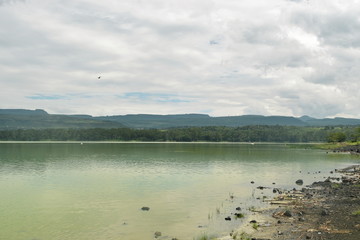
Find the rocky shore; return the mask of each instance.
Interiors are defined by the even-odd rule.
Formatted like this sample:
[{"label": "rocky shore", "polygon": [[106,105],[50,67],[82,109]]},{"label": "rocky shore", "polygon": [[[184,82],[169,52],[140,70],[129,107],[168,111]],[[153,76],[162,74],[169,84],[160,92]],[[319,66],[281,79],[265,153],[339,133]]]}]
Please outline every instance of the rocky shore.
[{"label": "rocky shore", "polygon": [[329,178],[321,182],[316,182],[299,190],[294,189],[278,195],[269,201],[271,207],[254,212],[247,220],[247,223],[237,230],[220,240],[234,239],[247,240],[271,240],[275,239],[284,240],[300,240],[304,239],[325,240],[360,240],[360,166],[356,165],[337,171],[341,173],[341,178]]},{"label": "rocky shore", "polygon": [[360,144],[356,145],[348,145],[338,148],[335,150],[333,151],[336,152],[348,152],[352,154],[360,154]]}]

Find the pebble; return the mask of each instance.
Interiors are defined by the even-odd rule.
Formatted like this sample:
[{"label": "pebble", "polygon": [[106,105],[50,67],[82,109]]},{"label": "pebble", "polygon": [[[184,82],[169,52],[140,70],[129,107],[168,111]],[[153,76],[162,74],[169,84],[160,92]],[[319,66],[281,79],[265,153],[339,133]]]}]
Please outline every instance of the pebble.
[{"label": "pebble", "polygon": [[163,234],[161,232],[157,231],[154,233],[154,237],[157,238],[161,236]]},{"label": "pebble", "polygon": [[292,213],[288,210],[286,210],[283,215],[288,217],[292,217]]}]

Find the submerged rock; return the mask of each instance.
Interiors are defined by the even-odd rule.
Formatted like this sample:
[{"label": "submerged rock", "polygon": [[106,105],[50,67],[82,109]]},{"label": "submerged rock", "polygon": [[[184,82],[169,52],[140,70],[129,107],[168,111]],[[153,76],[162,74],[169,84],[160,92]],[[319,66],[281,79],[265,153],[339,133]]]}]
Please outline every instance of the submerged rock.
[{"label": "submerged rock", "polygon": [[236,218],[243,218],[244,216],[244,214],[240,213],[235,213],[234,216],[235,214]]},{"label": "submerged rock", "polygon": [[148,207],[142,207],[141,210],[144,211],[149,211],[151,209]]},{"label": "submerged rock", "polygon": [[303,185],[303,181],[304,180],[300,179],[295,182],[297,185]]}]

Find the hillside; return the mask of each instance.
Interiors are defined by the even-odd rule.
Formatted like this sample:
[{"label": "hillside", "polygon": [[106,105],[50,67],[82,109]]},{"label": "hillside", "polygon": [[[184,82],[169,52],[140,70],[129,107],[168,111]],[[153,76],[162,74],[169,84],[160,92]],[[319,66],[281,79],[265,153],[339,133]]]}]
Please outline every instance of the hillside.
[{"label": "hillside", "polygon": [[33,129],[56,128],[119,128],[124,127],[140,129],[160,129],[184,127],[197,127],[216,126],[237,127],[253,125],[264,125],[273,126],[277,125],[284,126],[333,126],[356,125],[360,125],[360,119],[342,118],[332,118],[318,119],[307,116],[303,116],[299,118],[286,116],[272,116],[250,115],[236,116],[218,117],[214,117],[204,114],[188,114],[166,115],[135,114],[94,117],[90,115],[69,115],[49,114],[45,111],[40,109],[33,110],[17,109],[0,109],[0,129]]},{"label": "hillside", "polygon": [[95,119],[92,117],[86,118],[82,116],[60,115],[53,114],[49,114],[43,110],[38,110],[6,109],[0,109],[0,129],[4,130],[9,129],[34,129],[57,128],[114,128],[125,127],[121,123],[108,121],[104,120]]}]

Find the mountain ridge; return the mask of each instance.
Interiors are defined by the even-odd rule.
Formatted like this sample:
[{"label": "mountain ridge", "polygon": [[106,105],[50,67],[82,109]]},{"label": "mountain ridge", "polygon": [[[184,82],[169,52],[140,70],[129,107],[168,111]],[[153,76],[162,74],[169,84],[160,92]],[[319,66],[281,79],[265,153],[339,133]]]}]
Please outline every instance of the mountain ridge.
[{"label": "mountain ridge", "polygon": [[239,116],[227,116],[213,117],[206,114],[191,113],[187,114],[170,114],[166,115],[152,114],[133,114],[105,116],[94,116],[83,114],[76,114],[72,115],[62,114],[48,114],[45,110],[41,109],[30,110],[26,109],[0,109],[0,129],[30,129],[53,128],[122,128],[124,127],[142,129],[161,129],[183,127],[196,127],[215,126],[238,127],[252,125],[263,125],[302,126],[329,126],[352,125],[360,125],[360,119],[352,118],[344,118],[340,117],[319,119],[304,115],[300,117],[286,116],[241,115]]}]

